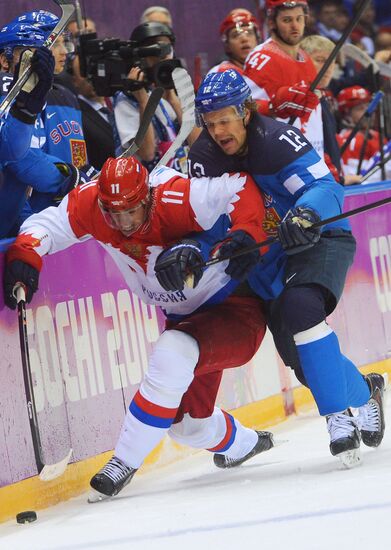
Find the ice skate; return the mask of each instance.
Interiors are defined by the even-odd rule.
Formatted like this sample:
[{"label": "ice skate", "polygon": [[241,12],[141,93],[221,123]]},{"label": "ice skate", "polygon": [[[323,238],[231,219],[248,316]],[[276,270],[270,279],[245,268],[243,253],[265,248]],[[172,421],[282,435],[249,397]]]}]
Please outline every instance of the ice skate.
[{"label": "ice skate", "polygon": [[127,466],[119,459],[117,457],[113,456],[101,470],[91,478],[90,483],[93,490],[89,496],[87,501],[91,503],[103,500],[116,495],[130,482],[137,470]]},{"label": "ice skate", "polygon": [[232,468],[240,465],[254,456],[262,452],[266,451],[270,449],[275,446],[272,432],[262,431],[257,431],[258,440],[253,449],[248,453],[244,457],[235,459],[228,457],[222,454],[214,454],[213,460],[215,465],[220,468]]},{"label": "ice skate", "polygon": [[349,468],[356,466],[361,462],[360,449],[360,434],[357,423],[357,419],[351,415],[350,410],[339,413],[335,413],[327,416],[327,425],[330,436],[330,451],[333,456],[337,456],[346,467]]},{"label": "ice skate", "polygon": [[370,373],[365,377],[371,392],[371,396],[368,402],[358,409],[358,422],[360,427],[362,440],[364,444],[370,447],[377,447],[381,444],[384,434],[385,427],[384,412],[384,396],[386,384],[384,377],[376,373]]}]

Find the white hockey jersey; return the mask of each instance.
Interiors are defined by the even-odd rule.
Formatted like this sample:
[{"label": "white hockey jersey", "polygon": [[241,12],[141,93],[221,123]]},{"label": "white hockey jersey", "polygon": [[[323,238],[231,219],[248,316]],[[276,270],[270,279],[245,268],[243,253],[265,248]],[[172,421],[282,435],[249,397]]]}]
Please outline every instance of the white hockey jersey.
[{"label": "white hockey jersey", "polygon": [[131,291],[138,295],[144,302],[162,307],[166,314],[187,315],[207,303],[218,303],[231,293],[236,284],[225,272],[227,261],[208,267],[195,290],[186,287],[183,291],[167,292],[160,285],[155,275],[154,268],[156,258],[164,248],[193,232],[200,232],[201,241],[208,250],[215,242],[225,238],[228,231],[244,230],[258,241],[265,238],[262,226],[264,215],[264,207],[260,192],[251,177],[242,173],[228,174],[215,178],[200,178],[188,179],[174,170],[163,167],[149,178],[152,189],[151,206],[147,220],[137,231],[128,237],[107,225],[97,203],[97,181],[92,181],[78,187],[65,197],[58,208],[52,207],[32,216],[22,225],[20,234],[7,253],[7,262],[19,258],[40,270],[42,263],[41,256],[51,254],[90,238],[95,238],[113,258]]}]

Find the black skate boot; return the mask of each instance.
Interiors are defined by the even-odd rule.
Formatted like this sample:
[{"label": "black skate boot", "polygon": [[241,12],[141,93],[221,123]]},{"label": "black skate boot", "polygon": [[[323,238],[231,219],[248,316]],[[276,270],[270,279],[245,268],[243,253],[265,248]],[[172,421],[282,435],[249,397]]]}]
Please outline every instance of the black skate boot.
[{"label": "black skate boot", "polygon": [[273,434],[271,432],[263,431],[256,431],[258,436],[258,440],[253,449],[242,458],[234,459],[221,454],[214,454],[213,460],[215,465],[220,468],[232,468],[240,465],[254,456],[262,452],[266,451],[270,449],[274,446]]},{"label": "black skate boot", "polygon": [[357,424],[357,419],[352,416],[350,410],[343,411],[345,412],[331,414],[326,417],[328,430],[330,435],[330,451],[333,456],[337,456],[346,467],[352,467],[360,463],[360,433]]},{"label": "black skate boot", "polygon": [[117,457],[113,456],[101,470],[91,478],[90,483],[91,487],[99,494],[90,495],[89,502],[93,502],[117,495],[131,480],[137,470],[127,466]]},{"label": "black skate boot", "polygon": [[365,378],[371,392],[371,396],[368,402],[357,410],[359,411],[358,419],[361,431],[362,442],[369,447],[377,447],[381,444],[384,434],[385,427],[384,412],[384,403],[385,381],[382,375],[375,373],[369,373]]}]

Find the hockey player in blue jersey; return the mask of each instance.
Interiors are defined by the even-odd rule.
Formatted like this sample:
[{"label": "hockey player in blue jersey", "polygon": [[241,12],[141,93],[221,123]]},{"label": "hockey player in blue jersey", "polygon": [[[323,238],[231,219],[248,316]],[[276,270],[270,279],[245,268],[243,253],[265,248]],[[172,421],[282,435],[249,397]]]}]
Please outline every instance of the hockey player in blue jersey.
[{"label": "hockey player in blue jersey", "polygon": [[[28,202],[34,212],[56,203],[56,199],[62,197],[80,181],[80,174],[73,164],[82,165],[86,160],[84,139],[82,135],[80,111],[69,101],[67,106],[63,92],[56,89],[49,92],[48,100],[50,107],[46,107],[43,113],[39,114],[35,123],[30,149],[23,159],[3,164],[4,184],[1,190],[0,205],[0,237],[11,236],[26,216],[22,211],[26,206],[26,195],[30,187],[34,191]],[[54,15],[43,11],[29,12],[18,17],[0,31],[0,46],[8,60],[11,72],[13,73],[22,50],[27,47],[33,49],[40,47],[58,20]],[[0,76],[1,95],[5,95],[13,78],[13,74],[3,73]],[[53,83],[53,68],[49,75]],[[72,101],[77,102],[69,91]]]},{"label": "hockey player in blue jersey", "polygon": [[[310,388],[321,415],[326,417],[330,440],[330,451],[348,465],[359,460],[360,438],[367,446],[376,447],[381,443],[384,432],[383,398],[384,378],[375,373],[363,377],[353,363],[341,353],[337,337],[325,320],[335,308],[342,293],[346,275],[353,260],[356,245],[347,220],[324,226],[322,230],[307,228],[314,223],[342,212],[344,192],[342,187],[336,183],[325,164],[302,134],[295,128],[257,113],[246,82],[235,70],[229,71],[207,75],[200,87],[196,99],[196,114],[204,130],[190,150],[189,169],[192,176],[217,176],[223,173],[240,170],[250,172],[263,193],[266,215],[265,229],[270,236],[278,236],[278,243],[272,246],[247,279],[251,287],[264,301],[269,325],[277,348],[285,364],[293,368],[299,380]],[[358,414],[353,417],[350,408],[358,408]]]},{"label": "hockey player in blue jersey", "polygon": [[[54,63],[54,59],[50,51],[41,46],[32,56],[23,53],[23,61],[16,66],[14,78],[9,80],[7,87],[7,92],[18,79],[20,68],[23,72],[27,65],[31,65],[33,73],[16,98],[7,117],[1,119],[0,132],[0,215],[0,238],[6,236],[8,231],[15,223],[25,202],[25,186],[19,190],[13,188],[5,167],[10,163],[20,162],[28,153],[30,146],[37,115],[44,107],[48,93],[52,84]],[[30,212],[28,206],[25,210],[25,215]]]}]

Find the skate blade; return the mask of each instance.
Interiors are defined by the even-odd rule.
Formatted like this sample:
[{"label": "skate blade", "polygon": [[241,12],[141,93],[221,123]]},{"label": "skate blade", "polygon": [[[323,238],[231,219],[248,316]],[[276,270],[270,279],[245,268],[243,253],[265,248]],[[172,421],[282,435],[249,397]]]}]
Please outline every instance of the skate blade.
[{"label": "skate blade", "polygon": [[361,463],[361,457],[360,448],[356,448],[358,449],[355,449],[343,452],[338,455],[337,456],[345,468],[349,469],[354,468],[360,465]]},{"label": "skate blade", "polygon": [[87,502],[91,504],[104,501],[109,499],[113,497],[105,495],[93,489],[91,489],[87,499]]}]

